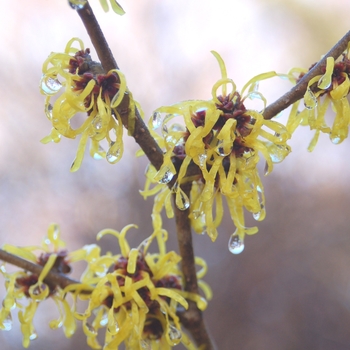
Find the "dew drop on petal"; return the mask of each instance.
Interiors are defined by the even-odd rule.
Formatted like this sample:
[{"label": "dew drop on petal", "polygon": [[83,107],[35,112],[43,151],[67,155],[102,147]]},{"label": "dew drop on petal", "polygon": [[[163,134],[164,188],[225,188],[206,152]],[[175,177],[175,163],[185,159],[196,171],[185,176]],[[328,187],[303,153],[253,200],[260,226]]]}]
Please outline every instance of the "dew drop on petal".
[{"label": "dew drop on petal", "polygon": [[181,331],[178,330],[175,326],[171,325],[169,325],[168,333],[170,340],[176,343],[181,339],[182,335]]},{"label": "dew drop on petal", "polygon": [[35,340],[38,336],[35,330],[33,328],[33,330],[29,337],[30,340]]},{"label": "dew drop on petal", "polygon": [[259,212],[253,213],[253,218],[258,221],[260,221],[264,219],[265,215],[265,210],[264,205],[261,204],[261,210]]},{"label": "dew drop on petal", "polygon": [[239,235],[235,234],[232,234],[229,240],[228,245],[229,251],[234,254],[240,254],[244,249],[244,244],[243,240],[240,239]]},{"label": "dew drop on petal", "polygon": [[205,166],[207,158],[207,154],[203,153],[205,154],[202,154],[198,156],[199,160],[199,165],[202,169]]},{"label": "dew drop on petal", "polygon": [[112,152],[108,151],[106,155],[106,157],[107,161],[111,164],[115,164],[119,159],[120,154],[120,150],[119,149],[116,151]]},{"label": "dew drop on petal", "polygon": [[159,112],[154,112],[152,116],[152,124],[154,129],[157,129],[161,124],[162,119],[161,117],[161,113]]},{"label": "dew drop on petal", "polygon": [[93,120],[92,123],[93,127],[97,130],[103,129],[102,128],[102,120],[100,116],[96,116]]},{"label": "dew drop on petal", "polygon": [[72,9],[77,10],[78,10],[82,9],[85,5],[87,1],[88,0],[71,0],[73,1],[68,0],[68,3]]},{"label": "dew drop on petal", "polygon": [[113,324],[108,326],[108,332],[112,334],[113,335],[114,335],[119,332],[120,328],[118,323],[116,320]]},{"label": "dew drop on petal", "polygon": [[179,210],[185,210],[189,208],[190,204],[190,202],[188,196],[180,189],[178,193],[176,195],[176,206],[177,206]]},{"label": "dew drop on petal", "polygon": [[341,138],[338,136],[333,136],[331,135],[330,137],[331,141],[333,144],[337,144],[341,143]]},{"label": "dew drop on petal", "polygon": [[89,323],[87,321],[86,326],[89,331],[90,332],[94,334],[97,334],[97,332],[95,328]]},{"label": "dew drop on petal", "polygon": [[48,95],[53,95],[59,91],[61,89],[62,85],[58,80],[44,75],[41,80],[41,87],[44,93]]},{"label": "dew drop on petal", "polygon": [[52,118],[52,114],[53,106],[50,104],[49,104],[45,106],[45,113],[47,117],[47,118],[51,120]]},{"label": "dew drop on petal", "polygon": [[313,93],[310,88],[307,88],[307,90],[304,96],[304,104],[307,109],[311,110],[317,107],[317,99]]},{"label": "dew drop on petal", "polygon": [[158,173],[155,178],[160,184],[165,184],[169,183],[172,179],[174,175],[174,174],[168,167],[164,167],[166,168],[161,169]]},{"label": "dew drop on petal", "polygon": [[100,321],[100,325],[103,327],[107,326],[108,322],[108,318],[107,314],[104,314],[101,319]]},{"label": "dew drop on petal", "polygon": [[143,349],[148,350],[152,350],[151,344],[147,341],[143,339],[141,339],[140,342],[140,347]]},{"label": "dew drop on petal", "polygon": [[2,328],[2,330],[9,331],[12,329],[12,317],[10,312],[3,321],[2,324],[4,328]]}]

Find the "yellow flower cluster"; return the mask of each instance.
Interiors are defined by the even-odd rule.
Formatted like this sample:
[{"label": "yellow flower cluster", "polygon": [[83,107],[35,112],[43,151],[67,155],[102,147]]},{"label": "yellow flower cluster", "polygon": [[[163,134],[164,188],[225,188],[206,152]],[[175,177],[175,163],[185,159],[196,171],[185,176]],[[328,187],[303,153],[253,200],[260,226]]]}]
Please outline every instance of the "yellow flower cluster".
[{"label": "yellow flower cluster", "polygon": [[[349,45],[347,49],[342,55],[341,59],[335,62],[333,57],[328,57],[324,66],[322,75],[318,75],[309,81],[307,90],[304,96],[304,102],[305,110],[298,112],[299,101],[294,104],[287,124],[287,128],[290,133],[294,132],[298,125],[308,125],[311,130],[316,130],[315,134],[309,145],[309,151],[312,151],[316,146],[320,133],[324,133],[329,134],[331,141],[335,144],[339,144],[347,138],[350,119],[350,109],[349,102],[347,97],[350,91],[350,54]],[[335,114],[332,126],[327,125],[325,118],[326,113],[330,105]],[[307,71],[303,69],[296,68],[291,70],[289,75],[292,77],[294,73],[299,73],[298,78],[290,79],[295,83],[302,78]]]},{"label": "yellow flower cluster", "polygon": [[[128,350],[161,349],[169,349],[181,342],[188,349],[197,349],[183,331],[177,314],[178,306],[186,309],[188,305],[187,299],[197,303],[198,308],[204,311],[211,296],[210,286],[199,279],[199,284],[205,295],[206,299],[199,295],[183,291],[182,274],[178,267],[181,257],[174,252],[166,252],[167,231],[161,229],[157,230],[137,248],[131,250],[125,236],[128,230],[136,225],[128,225],[120,232],[109,229],[101,231],[97,236],[97,240],[107,234],[113,234],[118,240],[121,253],[116,255],[109,253],[102,256],[100,247],[92,244],[70,253],[62,249],[65,245],[61,239],[58,226],[54,224],[49,227],[48,234],[41,247],[29,247],[21,248],[4,244],[3,250],[43,266],[40,276],[26,272],[7,273],[3,264],[0,270],[5,277],[7,293],[0,311],[0,329],[10,330],[12,326],[11,310],[17,307],[21,309],[18,314],[23,336],[23,346],[27,347],[37,336],[33,323],[33,318],[39,304],[49,298],[54,299],[60,313],[59,319],[50,322],[50,327],[54,329],[62,326],[67,337],[73,335],[76,329],[76,319],[82,322],[88,345],[94,349],[101,349],[97,337],[99,329],[106,328],[104,349],[117,349],[123,343]],[[83,259],[88,265],[79,284],[70,284],[64,289],[44,282],[45,278],[50,270],[64,274],[70,273],[71,268],[69,264]],[[198,279],[205,275],[207,268],[204,260],[196,258],[196,262],[201,268],[197,273]],[[83,313],[77,311],[77,297],[89,302],[87,308]],[[158,243],[159,253],[151,253],[147,250],[154,240]],[[45,251],[38,259],[33,252],[36,248]],[[67,293],[72,294],[73,300],[72,307],[67,301]],[[26,299],[28,306],[23,306],[18,300]]]},{"label": "yellow flower cluster", "polygon": [[[109,0],[111,7],[116,14],[123,15],[125,14],[125,12],[119,3],[115,0]],[[69,0],[69,3],[72,8],[76,10],[79,10],[83,8],[87,2],[87,0]],[[107,12],[109,11],[109,8],[107,0],[100,0],[100,3],[104,11]]]},{"label": "yellow flower cluster", "polygon": [[[168,218],[174,215],[170,200],[171,194],[175,193],[175,201],[178,208],[184,210],[189,208],[192,225],[197,233],[206,232],[213,241],[217,238],[217,229],[223,217],[223,205],[222,196],[226,198],[229,210],[236,229],[229,242],[229,248],[232,253],[240,253],[244,247],[243,241],[245,234],[253,234],[258,231],[256,227],[249,228],[245,227],[244,208],[253,214],[255,220],[263,220],[265,216],[265,201],[263,188],[257,169],[260,151],[266,161],[266,175],[273,169],[273,163],[281,162],[290,152],[290,148],[285,142],[291,137],[284,126],[277,122],[263,119],[262,112],[247,109],[244,104],[249,99],[257,98],[263,101],[265,109],[266,100],[257,89],[259,81],[279,75],[274,72],[264,73],[253,78],[245,85],[240,93],[236,91],[236,85],[227,76],[225,64],[217,52],[213,52],[220,65],[222,78],[215,83],[212,89],[212,99],[208,101],[198,100],[185,101],[171,106],[161,107],[156,110],[150,122],[154,129],[161,127],[162,136],[152,132],[165,152],[163,165],[158,172],[151,166],[147,169],[145,190],[141,192],[144,197],[157,194],[153,210],[154,225],[161,225],[160,211],[165,207]],[[191,183],[190,199],[180,186]],[[169,121],[177,119],[184,121],[185,127],[177,123],[170,124]],[[167,186],[176,173],[177,177],[172,189]],[[193,173],[194,164],[200,171]],[[159,183],[151,189],[151,183]],[[227,86],[231,86],[231,91],[227,91]],[[221,87],[222,93],[217,93]]]},{"label": "yellow flower cluster", "polygon": [[[127,89],[124,75],[118,70],[112,70],[105,74],[100,64],[91,60],[89,49],[85,49],[81,39],[73,38],[68,43],[63,53],[51,53],[43,65],[43,74],[40,86],[40,92],[46,96],[45,109],[46,115],[52,124],[51,134],[40,141],[44,143],[53,142],[59,142],[62,136],[74,139],[77,135],[81,135],[76,158],[71,167],[71,171],[78,170],[82,162],[87,141],[90,137],[91,142],[90,155],[97,159],[106,158],[108,162],[113,164],[119,161],[123,152],[123,127],[121,119],[116,109],[121,102],[125,93],[130,95],[130,118],[129,132],[132,132],[135,115],[134,103],[131,94]],[[103,149],[102,140],[107,144],[107,151]],[[84,114],[86,115],[83,121],[79,121]],[[73,47],[76,42],[80,48]],[[53,97],[57,98],[51,103]]]},{"label": "yellow flower cluster", "polygon": [[[41,247],[34,246],[22,248],[6,244],[2,247],[5,251],[37,264],[44,266],[39,276],[25,271],[21,271],[7,274],[4,263],[1,267],[0,272],[5,276],[7,294],[3,301],[3,307],[0,311],[0,329],[9,331],[12,327],[12,321],[11,310],[17,307],[21,309],[18,313],[18,318],[21,324],[21,329],[23,336],[23,345],[26,349],[32,340],[37,339],[37,334],[32,321],[39,304],[50,297],[56,304],[60,314],[59,318],[50,322],[50,327],[54,329],[62,327],[67,338],[73,335],[76,329],[76,323],[73,316],[75,304],[71,308],[66,299],[65,291],[58,286],[46,284],[44,280],[48,273],[51,269],[62,274],[66,274],[70,272],[71,268],[69,264],[74,256],[74,252],[69,254],[64,250],[65,244],[60,238],[60,232],[57,225],[53,224],[48,228],[48,233],[43,242]],[[44,252],[38,257],[32,252],[38,249]],[[24,299],[28,302],[26,306],[18,300]],[[71,285],[70,288],[79,288],[79,285]]]}]

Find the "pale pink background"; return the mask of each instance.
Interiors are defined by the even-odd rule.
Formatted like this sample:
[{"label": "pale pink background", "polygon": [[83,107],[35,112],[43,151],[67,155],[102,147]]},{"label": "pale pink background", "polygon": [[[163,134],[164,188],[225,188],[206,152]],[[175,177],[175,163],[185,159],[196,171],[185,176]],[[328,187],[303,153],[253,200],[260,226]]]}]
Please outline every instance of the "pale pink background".
[{"label": "pale pink background", "polygon": [[[305,150],[312,135],[307,129],[299,130],[291,142],[293,152],[264,182],[267,201],[267,218],[259,225],[260,231],[256,236],[246,238],[246,250],[240,256],[232,256],[227,249],[227,242],[234,228],[229,218],[225,218],[217,241],[212,244],[207,236],[195,236],[195,253],[208,260],[209,270],[205,280],[213,287],[214,297],[205,314],[206,321],[219,349],[262,350],[299,349],[350,350],[350,247],[349,140],[338,146],[333,146],[325,135],[311,155]],[[80,170],[72,175],[68,170],[75,155],[77,140],[64,140],[59,144],[42,145],[38,142],[51,129],[43,110],[43,99],[38,90],[42,63],[51,51],[61,51],[72,36],[82,37],[87,47],[91,45],[78,16],[63,0],[1,1],[0,22],[0,74],[1,108],[0,131],[0,211],[1,243],[31,245],[39,243],[51,221],[61,224],[63,237],[72,250],[89,243],[94,243],[96,232],[107,227],[121,229],[125,224],[136,223],[141,229],[130,231],[129,239],[135,246],[151,232],[150,216],[152,200],[144,201],[137,193],[143,186],[146,161],[134,158],[137,147],[132,139],[125,138],[125,156],[119,164],[112,166],[105,161],[95,161],[87,155]],[[266,71],[286,72],[293,66],[308,67],[330,48],[348,29],[350,6],[349,1],[221,0],[158,0],[120,0],[128,14],[120,18],[113,13],[103,14],[97,0],[91,0],[92,5],[118,62],[128,81],[128,85],[148,117],[156,107],[185,99],[210,98],[211,87],[219,76],[219,69],[209,50],[217,50],[226,61],[228,72],[239,88],[254,75]],[[47,303],[35,317],[35,324],[40,337],[30,345],[32,349],[88,349],[80,331],[68,341],[61,330],[51,331],[46,323],[56,316],[54,304]],[[21,349],[20,327],[16,318],[12,332],[0,332],[1,350]],[[261,90],[271,101],[289,88],[288,82],[277,79],[261,84]],[[172,221],[164,221],[170,232],[169,248],[177,250]],[[117,246],[113,238],[105,238],[101,243],[106,250]],[[3,280],[1,276],[0,299],[4,296]]]}]

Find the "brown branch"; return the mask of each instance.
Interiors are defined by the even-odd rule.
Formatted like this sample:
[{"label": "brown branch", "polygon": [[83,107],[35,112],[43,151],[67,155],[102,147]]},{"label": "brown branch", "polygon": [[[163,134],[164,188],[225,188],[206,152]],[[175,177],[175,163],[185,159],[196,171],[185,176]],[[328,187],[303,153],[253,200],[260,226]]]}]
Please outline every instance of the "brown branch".
[{"label": "brown branch", "polygon": [[[92,43],[97,53],[102,65],[103,69],[107,72],[113,69],[119,69],[119,68],[113,56],[106,40],[89,4],[88,2],[84,7],[84,8],[77,11],[90,37]],[[134,131],[132,136],[142,149],[153,166],[154,166],[158,171],[163,163],[163,153],[159,146],[151,135],[147,127],[141,117],[139,112],[136,107],[135,114],[136,114]],[[129,102],[130,96],[126,93],[121,103],[117,108],[117,110],[121,117],[124,126],[128,129],[128,117],[130,113],[129,106]]]},{"label": "brown branch", "polygon": [[306,74],[302,78],[295,87],[293,87],[290,91],[265,108],[263,115],[265,119],[270,119],[272,118],[295,102],[302,98],[304,95],[308,85],[308,82],[315,76],[323,74],[322,69],[325,67],[327,58],[330,57],[337,59],[347,47],[347,46],[350,41],[350,31],[348,31],[338,43],[331,48],[327,54]]},{"label": "brown branch", "polygon": [[[182,257],[181,266],[184,278],[184,290],[189,292],[198,294],[198,285],[195,264],[195,260],[192,239],[191,225],[189,217],[189,209],[183,211],[177,208],[174,195],[175,220],[176,222],[178,243],[181,257]],[[189,308],[178,313],[182,324],[191,334],[198,347],[204,350],[210,350],[214,349],[210,338],[204,323],[202,313],[198,308],[195,302],[189,300]],[[191,183],[187,183],[181,187],[187,196],[190,197]]]},{"label": "brown branch", "polygon": [[[10,264],[17,266],[24,270],[32,273],[39,276],[43,268],[43,266],[34,263],[0,249],[0,259]],[[48,285],[53,287],[58,286],[63,289],[69,285],[74,284],[78,284],[81,282],[68,277],[60,273],[54,272],[52,269],[47,275],[44,281]],[[91,291],[81,291],[81,293],[91,293]]]}]

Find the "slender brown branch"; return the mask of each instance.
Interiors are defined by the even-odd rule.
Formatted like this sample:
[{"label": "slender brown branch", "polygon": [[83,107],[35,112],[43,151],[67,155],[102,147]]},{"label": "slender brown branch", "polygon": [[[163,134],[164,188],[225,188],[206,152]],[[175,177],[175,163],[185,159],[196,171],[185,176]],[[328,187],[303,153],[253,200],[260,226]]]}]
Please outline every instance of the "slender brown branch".
[{"label": "slender brown branch", "polygon": [[[184,278],[184,289],[189,292],[198,294],[198,285],[195,264],[195,260],[192,239],[191,225],[189,217],[189,209],[183,211],[178,209],[175,202],[175,194],[174,196],[175,218],[176,222],[178,243],[181,257],[182,257],[181,265]],[[189,301],[189,309],[178,313],[182,324],[191,334],[198,347],[204,350],[210,350],[214,349],[210,338],[204,323],[202,313],[197,307],[196,302]],[[182,186],[182,188],[187,196],[190,197],[191,182]]]},{"label": "slender brown branch", "polygon": [[321,70],[325,67],[327,58],[330,57],[337,59],[347,47],[347,46],[350,41],[350,31],[348,31],[338,43],[331,48],[327,54],[306,74],[303,77],[298,83],[297,85],[284,95],[268,106],[266,108],[263,114],[265,119],[270,119],[272,118],[295,102],[302,98],[304,95],[310,80],[317,75],[323,74]]},{"label": "slender brown branch", "polygon": [[[117,63],[112,54],[108,44],[88,2],[83,9],[77,11],[90,37],[92,43],[97,53],[102,65],[103,69],[107,72],[113,69],[119,69]],[[163,163],[163,153],[154,139],[151,135],[147,127],[141,117],[139,112],[136,107],[135,115],[136,114],[134,131],[132,136],[142,149],[153,166],[154,166],[158,171]],[[129,106],[129,102],[130,96],[126,93],[121,103],[117,108],[118,112],[122,119],[123,125],[128,129],[128,117],[130,113]]]},{"label": "slender brown branch", "polygon": [[[19,267],[24,270],[32,273],[39,276],[43,268],[43,266],[34,263],[0,249],[0,259],[8,263]],[[68,277],[60,273],[55,272],[51,270],[43,281],[50,286],[59,286],[63,289],[69,285],[74,284],[78,284],[81,282]],[[90,290],[85,292],[90,293]],[[80,292],[84,294],[84,291]]]}]

